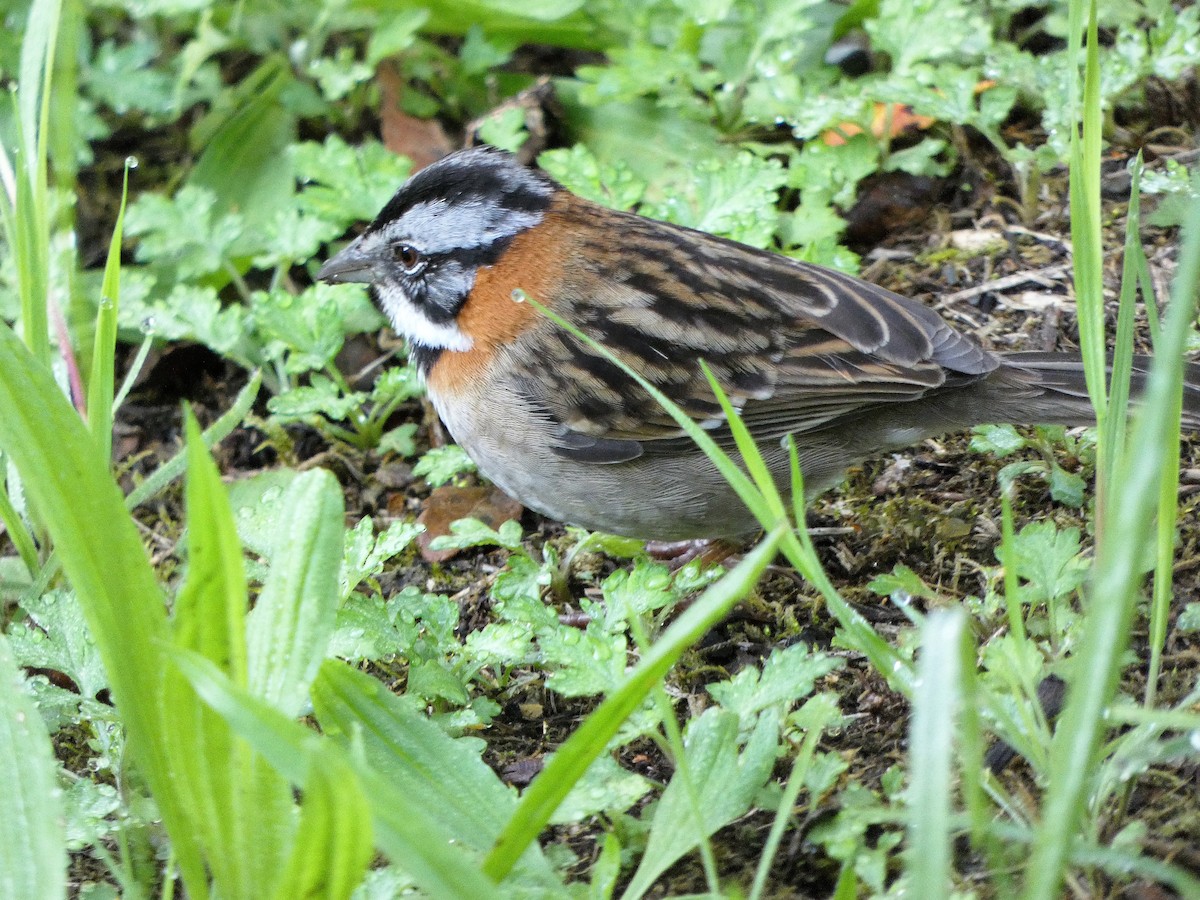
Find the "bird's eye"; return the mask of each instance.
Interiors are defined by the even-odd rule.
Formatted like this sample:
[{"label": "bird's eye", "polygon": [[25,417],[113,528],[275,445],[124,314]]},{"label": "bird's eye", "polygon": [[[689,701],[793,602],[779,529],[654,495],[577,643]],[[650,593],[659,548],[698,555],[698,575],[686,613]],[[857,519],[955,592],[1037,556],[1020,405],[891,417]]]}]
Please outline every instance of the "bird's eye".
[{"label": "bird's eye", "polygon": [[396,245],[393,249],[393,256],[396,262],[400,264],[408,274],[413,274],[423,265],[424,260],[421,254],[417,249],[410,245],[401,243]]}]

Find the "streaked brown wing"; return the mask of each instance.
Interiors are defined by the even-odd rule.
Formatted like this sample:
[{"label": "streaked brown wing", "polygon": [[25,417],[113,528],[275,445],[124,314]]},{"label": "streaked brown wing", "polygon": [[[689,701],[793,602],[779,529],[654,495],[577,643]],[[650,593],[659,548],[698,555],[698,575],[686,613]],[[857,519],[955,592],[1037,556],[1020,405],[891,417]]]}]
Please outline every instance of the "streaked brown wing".
[{"label": "streaked brown wing", "polygon": [[[947,375],[982,376],[996,368],[998,360],[921,304],[855,278],[698,232],[626,214],[597,216],[594,208],[572,205],[573,221],[559,224],[579,236],[556,310],[618,356],[707,427],[719,428],[725,420],[698,363],[705,359],[756,437],[765,438],[809,430],[866,406],[914,400],[945,383]],[[680,431],[664,410],[627,375],[563,330],[548,324],[538,332],[535,360],[519,377],[522,388],[560,427],[560,453],[585,461],[618,462],[638,456],[641,442],[679,438]],[[612,253],[613,221],[619,222],[620,253]]]}]

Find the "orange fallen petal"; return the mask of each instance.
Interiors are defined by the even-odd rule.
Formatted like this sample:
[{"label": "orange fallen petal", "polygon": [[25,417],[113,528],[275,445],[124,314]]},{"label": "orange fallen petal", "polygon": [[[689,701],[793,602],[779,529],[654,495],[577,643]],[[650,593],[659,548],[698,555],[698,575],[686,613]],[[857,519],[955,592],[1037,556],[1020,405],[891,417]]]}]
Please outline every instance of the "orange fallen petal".
[{"label": "orange fallen petal", "polygon": [[[877,138],[898,136],[911,129],[923,130],[928,128],[936,121],[933,117],[915,114],[909,106],[896,103],[890,104],[876,103],[873,108],[871,130],[873,136]],[[844,144],[850,137],[863,132],[863,128],[854,122],[844,122],[822,133],[820,139],[828,146],[838,146]]]}]

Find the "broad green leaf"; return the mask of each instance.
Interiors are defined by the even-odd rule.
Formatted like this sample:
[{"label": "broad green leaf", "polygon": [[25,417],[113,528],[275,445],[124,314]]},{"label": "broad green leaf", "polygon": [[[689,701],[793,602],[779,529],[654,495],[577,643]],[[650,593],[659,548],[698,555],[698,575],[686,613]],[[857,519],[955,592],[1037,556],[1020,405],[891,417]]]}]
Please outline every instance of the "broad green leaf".
[{"label": "broad green leaf", "polygon": [[238,538],[247,550],[264,557],[269,561],[277,547],[278,529],[286,525],[280,517],[281,504],[296,479],[300,477],[299,473],[291,469],[279,468],[263,470],[247,478],[236,481],[228,489],[229,502],[236,522]]},{"label": "broad green leaf", "polygon": [[739,740],[739,716],[717,708],[711,708],[689,724],[685,736],[685,757],[664,792],[655,811],[645,855],[626,892],[625,897],[636,898],[645,893],[663,872],[701,841],[746,812],[770,775],[778,751],[780,727],[783,717],[774,711],[761,714],[743,746]]},{"label": "broad green leaf", "polygon": [[[194,340],[223,355],[233,352],[244,339],[250,325],[246,309],[239,305],[224,306],[212,285],[176,284],[164,300],[148,300],[155,280],[143,270],[133,269],[126,280],[131,281],[135,290],[124,289],[117,319],[121,327],[130,331],[148,334],[163,340]],[[192,253],[190,245],[174,244],[178,252],[168,250],[157,235],[153,241],[178,264],[181,255]],[[155,205],[153,195],[143,194],[139,201],[141,213],[148,215]],[[205,226],[201,223],[193,229],[189,242],[197,240]],[[203,267],[220,264],[220,258],[202,263]],[[139,256],[143,253],[147,241],[139,242]],[[139,206],[130,208],[131,220]],[[191,189],[184,187],[178,197]]]},{"label": "broad green leaf", "polygon": [[874,46],[890,55],[893,73],[905,73],[915,66],[942,59],[952,59],[981,54],[990,42],[991,32],[980,9],[965,0],[881,0],[877,16],[867,20],[865,26]]},{"label": "broad green leaf", "polygon": [[564,696],[571,697],[607,694],[619,687],[627,670],[628,646],[626,634],[610,634],[593,622],[584,630],[563,626],[538,633],[538,645],[549,670],[545,686]]},{"label": "broad green leaf", "polygon": [[436,816],[441,828],[465,846],[486,851],[517,803],[514,795],[467,745],[452,738],[425,716],[413,701],[392,695],[380,682],[333,660],[325,663],[313,688],[315,711],[325,733],[346,740],[352,738],[360,744],[366,761],[411,801]]},{"label": "broad green leaf", "polygon": [[[479,519],[465,518],[456,520],[450,524],[450,534],[435,537],[430,544],[432,550],[459,549],[482,546],[496,546],[515,551],[521,545],[522,531],[519,521],[514,520],[506,520],[495,530]],[[414,470],[414,474],[418,474],[419,464]],[[430,457],[428,452],[423,459]]]},{"label": "broad green leaf", "polygon": [[289,166],[280,164],[286,149],[295,138],[296,122],[294,116],[279,102],[281,93],[292,79],[290,67],[283,58],[273,57],[262,64],[258,70],[239,84],[233,103],[241,104],[222,120],[213,119],[202,122],[193,133],[204,148],[188,178],[188,184],[206,188],[212,192],[220,212],[237,212],[247,226],[237,249],[244,254],[255,252],[263,246],[254,233],[266,226],[290,202],[294,192],[293,176]]},{"label": "broad green leaf", "polygon": [[708,691],[723,708],[738,715],[744,728],[753,727],[756,717],[763,711],[773,707],[787,707],[812,693],[815,681],[841,666],[838,660],[825,654],[812,652],[802,643],[773,651],[760,670],[752,666],[747,667],[727,681],[710,685]]},{"label": "broad green leaf", "polygon": [[604,580],[602,586],[604,604],[597,604],[596,612],[604,617],[604,625],[611,630],[622,630],[630,619],[653,612],[666,606],[679,597],[679,591],[673,588],[671,577],[666,567],[646,560],[639,560],[630,571],[618,570]]},{"label": "broad green leaf", "polygon": [[687,174],[669,194],[642,207],[643,214],[730,238],[760,248],[770,245],[776,234],[779,218],[776,208],[779,190],[787,180],[787,175],[778,161],[762,159],[744,151],[730,160],[708,159],[688,168]]},{"label": "broad green leaf", "polygon": [[425,453],[413,468],[413,475],[424,477],[431,487],[437,487],[464,473],[475,471],[475,464],[460,446],[453,444],[432,448]]},{"label": "broad green leaf", "polygon": [[308,698],[308,690],[326,653],[340,597],[338,582],[342,553],[344,505],[341,490],[333,476],[325,470],[315,469],[295,477],[276,509],[275,539],[266,581],[247,622],[248,682],[250,690],[289,715],[299,715]]},{"label": "broad green leaf", "polygon": [[1013,565],[1018,576],[1027,582],[1025,600],[1030,603],[1048,601],[1069,595],[1083,584],[1089,566],[1081,555],[1081,534],[1078,528],[1058,529],[1054,522],[1032,522],[1018,533],[1013,546],[1015,559],[1008,559],[1006,553],[998,553],[1004,565]]},{"label": "broad green leaf", "polygon": [[284,393],[271,397],[268,403],[268,410],[276,421],[284,422],[313,419],[323,416],[334,422],[338,422],[347,419],[362,407],[367,398],[363,392],[344,393],[327,375],[312,374],[309,385],[296,387]]},{"label": "broad green leaf", "polygon": [[897,564],[890,573],[878,575],[867,584],[868,589],[881,596],[900,597],[911,597],[937,600],[938,594],[922,581],[920,577],[908,567],[902,564]]},{"label": "broad green leaf", "polygon": [[288,150],[296,178],[302,187],[295,200],[299,209],[340,229],[333,237],[337,237],[349,224],[373,218],[411,172],[411,164],[406,158],[397,156],[376,140],[368,140],[352,148],[337,134],[331,134],[321,143],[307,141],[291,145]]},{"label": "broad green leaf", "polygon": [[978,452],[990,452],[999,457],[1004,457],[1027,447],[1030,443],[1011,425],[1003,424],[1001,425],[983,425],[973,429],[973,436],[970,443],[971,450]]},{"label": "broad green leaf", "polygon": [[165,51],[148,31],[141,31],[139,35],[119,44],[109,39],[95,49],[93,59],[84,74],[89,93],[101,99],[117,113],[123,115],[136,111],[164,116],[171,114],[174,97],[174,80],[168,72],[154,65]]},{"label": "broad green leaf", "polygon": [[355,593],[347,597],[337,612],[335,629],[330,639],[328,655],[351,661],[386,659],[400,655],[412,646],[412,636],[403,624],[391,621],[387,604],[377,595],[368,596],[360,593]]},{"label": "broad green leaf", "polygon": [[649,100],[639,100],[588,107],[579,101],[579,85],[563,81],[558,86],[564,99],[569,126],[578,139],[592,151],[602,166],[615,165],[618,160],[628,165],[637,177],[651,184],[661,184],[676,168],[686,168],[695,162],[696,148],[703,147],[706,153],[728,161],[737,151],[721,144],[719,131],[706,119],[690,110],[665,109]]},{"label": "broad green leaf", "polygon": [[1200,632],[1200,602],[1193,601],[1186,604],[1180,612],[1176,620],[1176,629],[1182,633],[1188,634]]},{"label": "broad green leaf", "polygon": [[[614,37],[583,11],[584,0],[466,0],[434,0],[422,4],[429,12],[429,18],[422,27],[423,31],[464,36],[472,27],[479,26],[492,38],[511,38],[525,42],[564,47],[602,49]],[[388,0],[359,0],[358,5],[386,9],[396,5]]]},{"label": "broad green leaf", "polygon": [[462,678],[455,674],[445,663],[437,658],[411,662],[408,671],[407,694],[430,703],[445,702],[455,706],[464,706],[469,703],[470,697]]},{"label": "broad green leaf", "polygon": [[277,341],[287,349],[286,370],[293,374],[322,369],[331,363],[343,345],[344,335],[341,310],[338,303],[320,302],[320,296],[328,292],[316,289],[312,297],[298,298],[287,290],[255,291],[251,298],[251,305],[260,339],[264,341]]},{"label": "broad green leaf", "polygon": [[[377,845],[396,864],[403,867],[430,897],[460,900],[510,896],[482,873],[479,861],[440,821],[431,817],[429,808],[407,796],[386,772],[377,771],[359,754],[343,753],[359,776],[371,811]],[[212,663],[195,654],[183,653],[175,660],[199,693],[236,731],[260,750],[293,785],[301,787],[307,778],[318,736],[232,684]],[[365,676],[359,676],[349,683],[346,700],[356,705],[361,699],[373,704],[372,694],[385,688]],[[363,684],[365,695],[354,685],[361,678],[376,686]],[[441,778],[448,766],[431,774]],[[342,664],[326,662],[325,671]]]},{"label": "broad green leaf", "polygon": [[383,433],[379,440],[376,450],[381,456],[390,454],[404,458],[414,456],[417,450],[416,436],[418,425],[414,422],[406,422]]},{"label": "broad green leaf", "polygon": [[426,8],[395,10],[391,15],[381,17],[377,25],[372,31],[367,51],[366,61],[373,66],[384,60],[398,55],[415,41],[418,31],[428,19],[429,13]]},{"label": "broad green leaf", "polygon": [[500,110],[486,117],[480,125],[479,134],[482,141],[493,146],[515,153],[520,149],[529,138],[529,133],[525,123],[525,111],[516,105]]},{"label": "broad green leaf", "polygon": [[652,788],[652,782],[643,776],[622,768],[611,755],[601,755],[588,769],[584,775],[574,786],[552,818],[554,824],[576,823],[600,814],[612,815],[626,811]]},{"label": "broad green leaf", "polygon": [[63,793],[65,829],[68,850],[75,853],[110,839],[122,830],[122,800],[116,788],[110,784],[98,783],[89,779],[81,779],[67,786]]},{"label": "broad green leaf", "polygon": [[[214,888],[223,897],[252,899],[268,894],[278,877],[295,828],[290,788],[265,759],[232,732],[222,716],[201,702],[184,676],[174,670],[166,676],[162,697],[162,716],[169,733],[167,748],[177,789],[186,799],[193,827],[203,845]],[[247,665],[244,627],[247,593],[241,550],[227,494],[192,415],[186,420],[188,468],[186,499],[189,528],[187,577],[176,599],[173,626],[175,647],[197,653],[217,665],[240,687],[247,683]]]},{"label": "broad green leaf", "polygon": [[614,209],[627,210],[635,206],[644,196],[647,186],[646,181],[635,174],[623,160],[618,159],[602,164],[584,143],[578,143],[570,148],[547,150],[538,157],[538,165],[573,193]]},{"label": "broad green leaf", "polygon": [[339,580],[341,596],[347,598],[363,581],[380,575],[386,562],[406,549],[416,537],[424,531],[424,526],[409,522],[395,521],[385,531],[378,535],[373,534],[373,523],[369,517],[363,517],[356,526],[346,533]]},{"label": "broad green leaf", "polygon": [[[199,279],[222,271],[247,235],[247,224],[241,213],[222,204],[217,192],[205,184],[188,183],[171,197],[156,193],[143,193],[128,209],[124,230],[128,235],[139,238],[136,256],[139,261],[171,267],[180,279]],[[207,305],[216,308],[211,312],[205,309],[187,310],[187,317],[202,322],[210,318],[216,319],[220,306],[213,294]],[[166,314],[161,317],[163,327],[167,329],[172,313],[181,312],[177,306],[169,306]],[[202,289],[181,285],[185,297]],[[234,314],[226,313],[222,319],[229,319]],[[205,329],[198,326],[197,333],[202,334]]]},{"label": "broad green leaf", "polygon": [[84,611],[77,597],[70,590],[52,590],[22,603],[22,609],[29,619],[23,624],[14,624],[9,634],[10,647],[20,666],[52,670],[69,676],[82,697],[94,698],[109,685],[99,652],[88,629]]},{"label": "broad green leaf", "polygon": [[1066,471],[1059,466],[1055,465],[1050,468],[1049,476],[1050,492],[1053,499],[1068,506],[1078,509],[1084,506],[1086,485],[1084,480],[1080,475]]}]

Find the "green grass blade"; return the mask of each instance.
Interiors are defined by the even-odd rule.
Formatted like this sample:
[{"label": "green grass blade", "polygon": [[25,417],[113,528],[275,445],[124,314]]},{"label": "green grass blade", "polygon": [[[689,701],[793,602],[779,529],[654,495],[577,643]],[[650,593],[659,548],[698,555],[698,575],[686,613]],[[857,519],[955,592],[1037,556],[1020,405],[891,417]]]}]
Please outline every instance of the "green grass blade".
[{"label": "green grass blade", "polygon": [[[1176,425],[1164,450],[1162,477],[1160,482],[1156,536],[1156,554],[1148,640],[1150,655],[1144,701],[1147,706],[1153,705],[1156,696],[1171,607],[1177,518],[1180,457],[1180,425],[1182,421],[1182,395],[1174,396],[1172,420]],[[1120,313],[1117,343],[1118,351],[1123,345],[1121,319],[1130,318],[1128,329],[1132,332],[1133,296],[1140,283],[1144,292],[1154,290],[1148,284],[1148,262],[1140,237],[1140,180],[1143,168],[1139,154],[1133,173],[1128,211]],[[1158,318],[1151,308],[1148,319],[1154,321]],[[1114,365],[1114,387],[1118,384]],[[1142,283],[1142,273],[1147,273],[1146,282]],[[1132,345],[1132,333],[1127,341]]]},{"label": "green grass blade", "polygon": [[806,710],[810,711],[803,739],[793,761],[786,785],[780,795],[772,825],[758,862],[747,900],[762,900],[772,866],[792,817],[800,791],[804,786],[815,755],[817,746],[827,727],[840,718],[835,701],[827,695],[819,695],[806,705]]},{"label": "green grass blade", "polygon": [[[80,139],[76,112],[80,101],[80,70],[88,52],[83,45],[89,38],[84,0],[61,0],[52,78],[47,87],[49,101],[47,105],[46,118],[54,126],[48,131],[47,154],[56,186],[65,192],[75,190],[80,160],[78,154]],[[63,210],[62,226],[69,227],[75,223],[75,209]]]},{"label": "green grass blade", "polygon": [[[230,408],[203,432],[202,438],[206,447],[211,448],[229,434],[244,421],[255,401],[262,383],[261,372],[255,371]],[[186,467],[186,451],[182,451],[158,468],[131,492],[126,499],[127,509],[133,509],[155,496],[183,474]]]},{"label": "green grass blade", "polygon": [[112,402],[112,415],[115,417],[116,411],[120,409],[132,388],[140,375],[154,343],[154,338],[152,334],[146,334],[143,338],[133,361],[128,368],[123,381]]},{"label": "green grass blade", "polygon": [[[1016,640],[1023,643],[1026,639],[1026,633],[1016,563],[1004,565],[1004,595],[1009,631]],[[1011,497],[1012,490],[1010,485],[1001,489],[1001,541],[999,555],[1002,560],[1016,561],[1015,528]]]},{"label": "green grass blade", "polygon": [[18,288],[21,299],[21,321],[22,333],[29,348],[37,353],[40,362],[48,364],[50,357],[49,319],[47,307],[49,242],[44,196],[39,210],[36,193],[25,178],[22,167],[17,166],[18,175],[15,210],[9,219],[13,224],[8,228],[9,242],[13,250]]},{"label": "green grass blade", "polygon": [[[806,528],[804,480],[794,436],[788,437],[793,514],[790,518],[784,501],[757,444],[706,364],[701,360],[701,366],[724,412],[747,471],[753,480],[755,503],[766,511],[765,517],[752,507],[763,528],[768,529],[778,522],[794,521],[795,532],[784,536],[780,550],[803,576],[820,591],[830,611],[845,631],[849,645],[862,651],[888,680],[907,694],[912,668],[840,595],[826,576]],[[710,459],[717,463],[716,453],[727,460],[723,464],[740,474],[740,470],[708,439],[713,451],[701,444]],[[669,408],[674,404],[664,398],[658,401]],[[677,420],[684,414],[679,410]]]},{"label": "green grass blade", "polygon": [[87,410],[89,426],[97,442],[98,451],[102,459],[110,460],[112,445],[113,404],[115,381],[115,354],[118,320],[123,223],[128,193],[128,163],[125,170],[120,204],[109,247],[102,283],[96,323],[91,372],[88,382]]},{"label": "green grass blade", "polygon": [[1150,272],[1148,261],[1144,251],[1134,255],[1137,263],[1137,281],[1146,311],[1146,319],[1152,347],[1157,347],[1160,333],[1162,312],[1159,307],[1154,280]]},{"label": "green grass blade", "polygon": [[766,519],[758,518],[764,529],[769,529],[775,523],[788,520],[788,511],[758,445],[709,367],[705,361],[701,360],[700,366],[724,413],[736,446],[764,504],[768,514]]},{"label": "green grass blade", "polygon": [[39,153],[38,143],[42,143],[41,152],[48,151],[48,145],[44,140],[43,116],[47,115],[55,49],[63,0],[35,0],[31,7],[21,50],[18,79],[18,107],[26,165],[31,168],[37,165]]},{"label": "green grass blade", "polygon": [[247,678],[244,620],[248,597],[241,546],[228,497],[216,466],[202,440],[198,424],[189,409],[185,416],[187,479],[185,495],[188,524],[188,564],[187,577],[176,598],[173,624],[175,644],[200,653],[223,666],[235,683],[244,686]]},{"label": "green grass blade", "polygon": [[35,0],[31,7],[22,43],[17,93],[18,163],[15,167],[17,186],[15,215],[6,218],[10,224],[10,239],[17,267],[22,313],[22,331],[27,344],[38,361],[44,364],[49,361],[49,325],[47,303],[50,232],[47,168],[50,98],[56,45],[62,4],[61,0]]},{"label": "green grass blade", "polygon": [[[1150,857],[1136,850],[1112,845],[1102,846],[1080,841],[1072,848],[1069,861],[1074,865],[1097,868],[1110,874],[1115,881],[1124,881],[1135,877],[1166,886],[1178,897],[1189,898],[1200,897],[1200,879],[1181,866]],[[1002,821],[996,821],[990,826],[996,836],[1014,845],[1036,845],[1039,835],[1026,828]]]},{"label": "green grass blade", "polygon": [[800,524],[796,529],[785,534],[780,544],[780,551],[804,578],[818,590],[832,615],[840,625],[839,641],[849,648],[862,652],[892,687],[907,696],[911,696],[912,665],[878,634],[866,619],[861,615],[841,596],[822,568],[810,536],[805,525]]},{"label": "green grass blade", "polygon": [[951,886],[953,843],[952,813],[957,722],[964,698],[963,646],[966,639],[966,617],[962,609],[933,611],[924,621],[909,730],[909,770],[911,782],[907,795],[907,844],[906,867],[913,895],[919,897],[946,896]]},{"label": "green grass blade", "polygon": [[[1082,109],[1082,135],[1076,130],[1072,132],[1071,151],[1070,210],[1073,259],[1080,344],[1089,393],[1101,423],[1107,410],[1106,371],[1103,283],[1103,256],[1101,218],[1100,164],[1102,128],[1096,10],[1095,0],[1087,0],[1087,10],[1083,100]],[[1076,0],[1071,5],[1071,21],[1082,26],[1083,0]],[[1080,58],[1078,52],[1079,31],[1072,31],[1071,41],[1077,52],[1068,56],[1075,65]]]},{"label": "green grass blade", "polygon": [[557,807],[630,714],[636,710],[683,653],[721,619],[755,584],[776,553],[786,527],[781,525],[771,532],[730,572],[710,587],[669,627],[629,674],[621,687],[606,698],[555,754],[524,794],[516,811],[506,824],[484,866],[484,871],[497,881],[504,878],[528,847],[535,841]]},{"label": "green grass blade", "polygon": [[268,574],[254,608],[247,620],[247,641],[250,690],[286,714],[298,715],[307,701],[310,686],[322,662],[334,626],[339,594],[338,580],[342,556],[344,528],[344,502],[339,484],[327,470],[316,469],[297,475],[281,500],[277,521],[279,525]]},{"label": "green grass blade", "polygon": [[1137,414],[1134,431],[1138,438],[1121,457],[1112,484],[1118,485],[1104,514],[1082,640],[1071,673],[1067,703],[1053,741],[1046,799],[1029,867],[1025,896],[1034,900],[1049,900],[1057,895],[1067,858],[1086,804],[1087,789],[1103,727],[1103,710],[1113,697],[1120,672],[1121,655],[1128,644],[1141,574],[1141,558],[1152,531],[1165,465],[1173,458],[1170,447],[1179,430],[1177,401],[1183,377],[1183,356],[1200,286],[1200,202],[1192,202],[1185,222],[1172,295],[1149,376],[1144,404]]},{"label": "green grass blade", "polygon": [[1072,107],[1080,116],[1082,131],[1075,125],[1071,126],[1069,194],[1072,253],[1077,319],[1085,379],[1097,422],[1097,468],[1095,505],[1098,527],[1102,527],[1117,447],[1108,440],[1111,431],[1106,422],[1109,410],[1106,353],[1100,170],[1102,123],[1100,104],[1100,78],[1097,38],[1096,0],[1071,0],[1070,5],[1070,51],[1067,55],[1073,97],[1078,97],[1078,68],[1081,57],[1079,41],[1084,23],[1083,11],[1087,2],[1083,103]]},{"label": "green grass blade", "polygon": [[[10,498],[4,483],[0,479],[0,521],[4,526],[8,536],[31,577],[36,577],[40,569],[36,544],[30,532]],[[7,471],[7,464],[0,454],[0,476]]]},{"label": "green grass blade", "polygon": [[1148,639],[1150,651],[1145,698],[1146,705],[1150,706],[1155,702],[1174,593],[1175,544],[1177,532],[1179,488],[1182,397],[1177,394],[1173,399],[1173,431],[1168,433],[1167,444],[1163,449],[1163,464],[1159,486],[1155,545],[1156,551]]},{"label": "green grass blade", "polygon": [[300,897],[313,900],[346,900],[361,882],[373,855],[373,842],[369,803],[360,781],[344,756],[325,742],[314,747],[303,791],[304,799],[294,848],[275,891],[275,900],[290,900]]},{"label": "green grass blade", "polygon": [[57,767],[50,740],[41,716],[28,693],[7,640],[0,634],[0,784],[6,785],[0,792],[0,897],[52,899],[66,897],[67,852],[62,824],[62,793],[57,783]]},{"label": "green grass blade", "polygon": [[[1140,180],[1143,167],[1140,156],[1133,167],[1130,199],[1127,212],[1120,297],[1109,390],[1109,411],[1105,421],[1106,434],[1100,443],[1110,451],[1119,446],[1128,424],[1128,407],[1132,367],[1138,271],[1145,262],[1145,256],[1140,237]],[[1111,475],[1111,461],[1108,470]]]},{"label": "green grass blade", "polygon": [[804,482],[794,438],[789,438],[789,454],[796,528],[784,536],[780,550],[794,567],[820,592],[830,611],[842,628],[841,640],[849,647],[864,653],[875,668],[887,679],[889,684],[907,696],[911,696],[913,672],[912,665],[875,631],[868,621],[844,600],[828,578],[821,564],[807,527],[803,512],[805,499]]},{"label": "green grass blade", "polygon": [[168,637],[163,598],[134,523],[124,508],[124,500],[106,465],[97,457],[92,437],[49,373],[8,327],[0,324],[0,446],[11,458],[23,480],[27,494],[48,529],[64,571],[78,595],[107,672],[113,696],[125,724],[129,753],[152,789],[172,839],[178,861],[192,896],[204,897],[204,868],[183,808],[173,790],[170,769],[161,740],[163,732],[157,693],[166,661],[162,652]]}]

